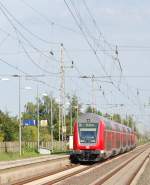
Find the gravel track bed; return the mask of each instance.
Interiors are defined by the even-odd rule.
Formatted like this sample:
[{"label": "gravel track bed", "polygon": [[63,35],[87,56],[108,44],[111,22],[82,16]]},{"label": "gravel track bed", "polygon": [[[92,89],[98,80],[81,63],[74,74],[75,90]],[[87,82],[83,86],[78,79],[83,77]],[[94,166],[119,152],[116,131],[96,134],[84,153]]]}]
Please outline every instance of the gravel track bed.
[{"label": "gravel track bed", "polygon": [[138,182],[137,185],[150,185],[150,159],[145,169]]},{"label": "gravel track bed", "polygon": [[[55,184],[60,185],[78,185],[76,184],[81,185],[89,185],[89,183],[91,183],[100,177],[101,177],[107,173],[112,170],[117,166],[134,155],[135,154],[141,153],[139,152],[146,150],[142,148],[140,151],[134,150],[128,153],[128,155],[122,156],[120,157],[122,158],[118,158],[113,161],[109,163],[103,164],[103,165],[96,168],[89,172],[86,172],[82,175],[79,174],[65,180],[61,182]],[[149,183],[148,185],[150,185]]]}]

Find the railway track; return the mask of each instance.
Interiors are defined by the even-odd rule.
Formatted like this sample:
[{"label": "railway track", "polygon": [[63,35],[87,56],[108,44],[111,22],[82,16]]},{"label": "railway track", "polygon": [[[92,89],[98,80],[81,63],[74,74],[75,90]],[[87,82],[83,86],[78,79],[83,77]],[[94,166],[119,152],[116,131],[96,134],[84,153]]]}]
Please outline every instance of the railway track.
[{"label": "railway track", "polygon": [[147,150],[143,152],[139,155],[136,155],[136,156],[121,164],[107,174],[101,177],[94,182],[89,185],[101,185],[99,184],[108,185],[113,185],[111,184],[120,185],[136,185],[136,184],[138,180],[139,175],[141,174],[140,170],[141,168],[146,166],[146,165],[149,160],[150,153],[150,149],[147,149]]},{"label": "railway track", "polygon": [[[147,168],[146,167],[148,164],[150,160],[150,154],[149,156],[144,162],[141,166],[141,167],[137,173],[136,171],[136,173],[133,177],[132,181],[130,185],[136,185],[140,182],[138,181],[141,180],[141,175],[145,172],[143,171]],[[144,184],[143,181],[142,183]]]},{"label": "railway track", "polygon": [[11,184],[14,185],[19,185],[30,184],[30,181],[31,183],[36,181],[37,179],[39,183],[40,179],[45,178],[48,176],[52,176],[51,177],[56,174],[59,173],[61,174],[62,172],[73,169],[79,166],[80,165],[70,164],[68,165],[67,165],[64,167],[60,169],[55,170],[52,172],[44,173],[46,172],[44,172],[39,175],[37,175],[27,179],[22,179],[21,181],[14,183]]},{"label": "railway track", "polygon": [[[108,160],[102,163],[98,164],[91,165],[87,165],[73,166],[72,168],[53,174],[31,181],[21,184],[30,185],[46,185],[50,184],[65,185],[67,184],[72,185],[78,184],[78,185],[82,184],[87,185],[85,184],[92,185],[105,184],[103,183],[108,184],[109,179],[112,185],[112,177],[115,177],[116,180],[118,178],[114,176],[119,172],[123,170],[122,169],[126,167],[134,161],[139,161],[140,156],[144,156],[144,160],[142,157],[143,160],[140,159],[142,162],[149,156],[150,150],[148,149],[147,151],[147,146],[145,146],[136,149],[132,151]],[[100,170],[98,178],[96,178],[96,176],[93,171],[97,171],[98,172]],[[137,170],[138,171],[142,164],[143,163],[141,163]],[[131,183],[131,180],[133,180],[132,176],[129,183]],[[94,174],[91,177],[90,174]],[[134,175],[136,174],[134,170]],[[118,185],[122,184],[120,183],[120,181]],[[112,165],[113,163],[115,167]],[[93,178],[95,175],[95,179]]]}]

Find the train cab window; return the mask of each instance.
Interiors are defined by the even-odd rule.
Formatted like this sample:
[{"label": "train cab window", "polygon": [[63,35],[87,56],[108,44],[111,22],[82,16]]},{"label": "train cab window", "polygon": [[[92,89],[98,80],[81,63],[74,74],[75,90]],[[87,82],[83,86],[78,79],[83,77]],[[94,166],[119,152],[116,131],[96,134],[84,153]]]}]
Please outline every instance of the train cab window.
[{"label": "train cab window", "polygon": [[98,123],[79,123],[79,133],[80,143],[96,143],[97,137]]}]

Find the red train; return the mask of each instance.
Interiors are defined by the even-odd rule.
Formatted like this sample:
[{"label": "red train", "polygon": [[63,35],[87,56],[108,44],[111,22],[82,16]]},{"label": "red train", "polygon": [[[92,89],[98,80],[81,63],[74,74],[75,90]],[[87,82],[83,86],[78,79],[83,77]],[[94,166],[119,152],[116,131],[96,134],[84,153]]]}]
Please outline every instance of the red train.
[{"label": "red train", "polygon": [[70,158],[71,162],[96,161],[103,159],[128,151],[132,149],[136,146],[136,133],[130,128],[126,126],[105,118],[96,114],[92,113],[87,113],[80,116],[80,117],[74,124],[73,146],[73,150],[71,154],[70,153]]}]

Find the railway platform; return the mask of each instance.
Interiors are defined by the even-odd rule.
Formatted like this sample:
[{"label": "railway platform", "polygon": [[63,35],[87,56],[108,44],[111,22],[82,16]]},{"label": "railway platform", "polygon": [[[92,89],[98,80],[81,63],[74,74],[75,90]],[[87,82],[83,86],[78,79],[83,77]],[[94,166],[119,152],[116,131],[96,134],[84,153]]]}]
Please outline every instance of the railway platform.
[{"label": "railway platform", "polygon": [[69,157],[67,156],[69,155],[58,154],[60,155],[56,155],[52,154],[54,155],[47,155],[36,157],[32,157],[24,159],[14,160],[8,161],[4,161],[0,162],[0,170],[6,169],[10,168],[17,167],[24,165],[32,164],[40,162],[50,160],[48,161],[53,160]]},{"label": "railway platform", "polygon": [[32,178],[38,175],[39,176],[44,174],[45,173],[52,173],[59,169],[61,169],[65,167],[70,164],[69,157],[68,155],[45,155],[47,156],[36,157],[18,160],[10,161],[0,162],[0,183],[1,185],[14,184],[16,183],[17,184],[20,179],[24,181],[24,180]]}]

